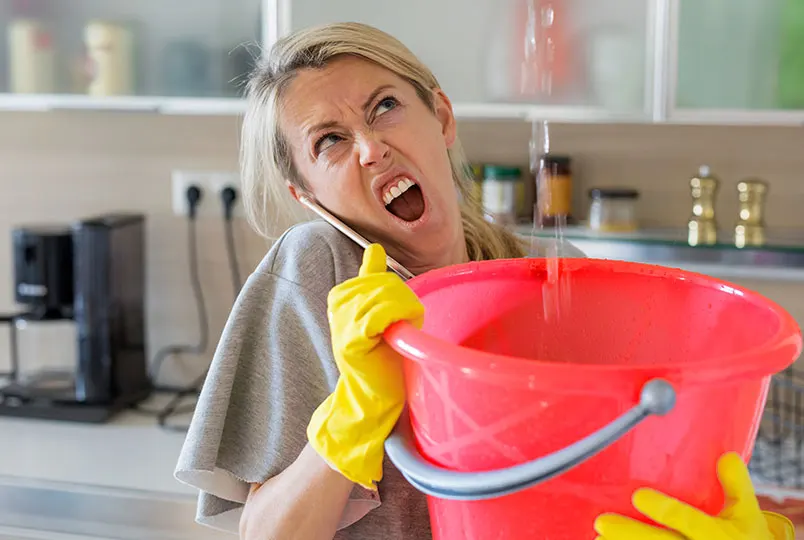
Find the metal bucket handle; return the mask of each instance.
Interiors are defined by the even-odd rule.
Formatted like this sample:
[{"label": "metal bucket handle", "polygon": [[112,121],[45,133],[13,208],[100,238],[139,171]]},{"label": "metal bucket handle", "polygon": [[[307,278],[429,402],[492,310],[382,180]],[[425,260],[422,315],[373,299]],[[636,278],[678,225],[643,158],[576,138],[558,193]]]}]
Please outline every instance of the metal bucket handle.
[{"label": "metal bucket handle", "polygon": [[654,378],[642,387],[638,404],[614,421],[568,447],[529,462],[497,470],[472,473],[453,471],[431,464],[423,458],[413,444],[413,435],[408,416],[405,412],[385,443],[386,454],[412,486],[420,491],[436,498],[467,501],[490,499],[515,493],[550,479],[575,467],[614,443],[650,415],[665,415],[674,408],[676,401],[676,392],[668,382]]}]

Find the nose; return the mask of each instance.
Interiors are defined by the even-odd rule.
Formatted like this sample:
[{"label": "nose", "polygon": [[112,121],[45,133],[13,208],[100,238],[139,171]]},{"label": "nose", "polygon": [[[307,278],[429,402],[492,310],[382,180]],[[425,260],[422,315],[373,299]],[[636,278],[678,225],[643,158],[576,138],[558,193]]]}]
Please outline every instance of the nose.
[{"label": "nose", "polygon": [[358,147],[360,162],[361,166],[369,168],[381,165],[387,160],[390,155],[390,147],[378,137],[372,134],[359,137],[358,142]]}]

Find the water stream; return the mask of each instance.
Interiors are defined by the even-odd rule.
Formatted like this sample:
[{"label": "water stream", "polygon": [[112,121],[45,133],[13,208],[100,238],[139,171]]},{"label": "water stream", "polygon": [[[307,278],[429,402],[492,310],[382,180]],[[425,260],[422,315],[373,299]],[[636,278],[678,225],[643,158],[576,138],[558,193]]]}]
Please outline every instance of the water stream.
[{"label": "water stream", "polygon": [[[544,235],[545,225],[544,212],[551,207],[550,199],[552,195],[548,178],[550,171],[543,166],[543,158],[550,153],[550,139],[549,122],[545,119],[533,118],[530,145],[530,168],[535,184],[536,201],[529,256],[546,258],[547,277],[543,286],[543,311],[545,320],[557,322],[568,308],[571,297],[570,275],[561,273],[561,258],[571,256],[571,246],[565,241],[566,216],[557,216],[550,226],[553,233],[550,237]],[[528,18],[525,35],[524,58],[521,74],[521,90],[523,94],[535,96],[539,101],[550,102],[553,90],[553,61],[555,53],[551,30],[555,22],[555,12],[550,0],[530,1],[528,3]]]}]

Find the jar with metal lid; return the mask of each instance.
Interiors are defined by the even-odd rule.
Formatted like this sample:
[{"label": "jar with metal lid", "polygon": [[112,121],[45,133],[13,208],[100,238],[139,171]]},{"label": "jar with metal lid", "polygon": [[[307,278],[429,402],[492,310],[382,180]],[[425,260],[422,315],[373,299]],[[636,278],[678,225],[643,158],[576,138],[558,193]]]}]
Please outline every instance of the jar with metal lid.
[{"label": "jar with metal lid", "polygon": [[489,218],[495,222],[505,225],[515,225],[517,218],[518,205],[517,201],[518,187],[522,180],[522,172],[519,167],[496,165],[485,165],[482,194],[483,206]]},{"label": "jar with metal lid", "polygon": [[559,155],[545,154],[540,159],[537,181],[537,219],[542,226],[554,226],[560,223],[572,223],[572,201],[573,181],[570,157]]},{"label": "jar with metal lid", "polygon": [[639,196],[639,191],[628,188],[592,188],[589,193],[591,201],[589,213],[589,226],[592,230],[602,232],[634,232],[638,227],[636,216],[636,207],[635,203]]}]

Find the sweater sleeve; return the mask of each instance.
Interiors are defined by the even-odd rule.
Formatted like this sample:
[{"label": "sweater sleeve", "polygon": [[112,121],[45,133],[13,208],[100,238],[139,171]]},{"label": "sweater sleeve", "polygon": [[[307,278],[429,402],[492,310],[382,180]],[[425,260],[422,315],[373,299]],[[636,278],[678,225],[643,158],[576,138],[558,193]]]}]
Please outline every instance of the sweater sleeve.
[{"label": "sweater sleeve", "polygon": [[[199,398],[175,472],[176,479],[199,489],[197,522],[216,528],[236,533],[250,484],[264,482],[289,466],[297,457],[307,442],[306,429],[312,413],[336,386],[338,371],[333,357],[326,313],[326,292],[349,273],[325,243],[297,232],[275,249],[249,278],[232,310],[219,342]],[[341,528],[349,525],[380,504],[377,494],[355,487],[341,522]]]}]

